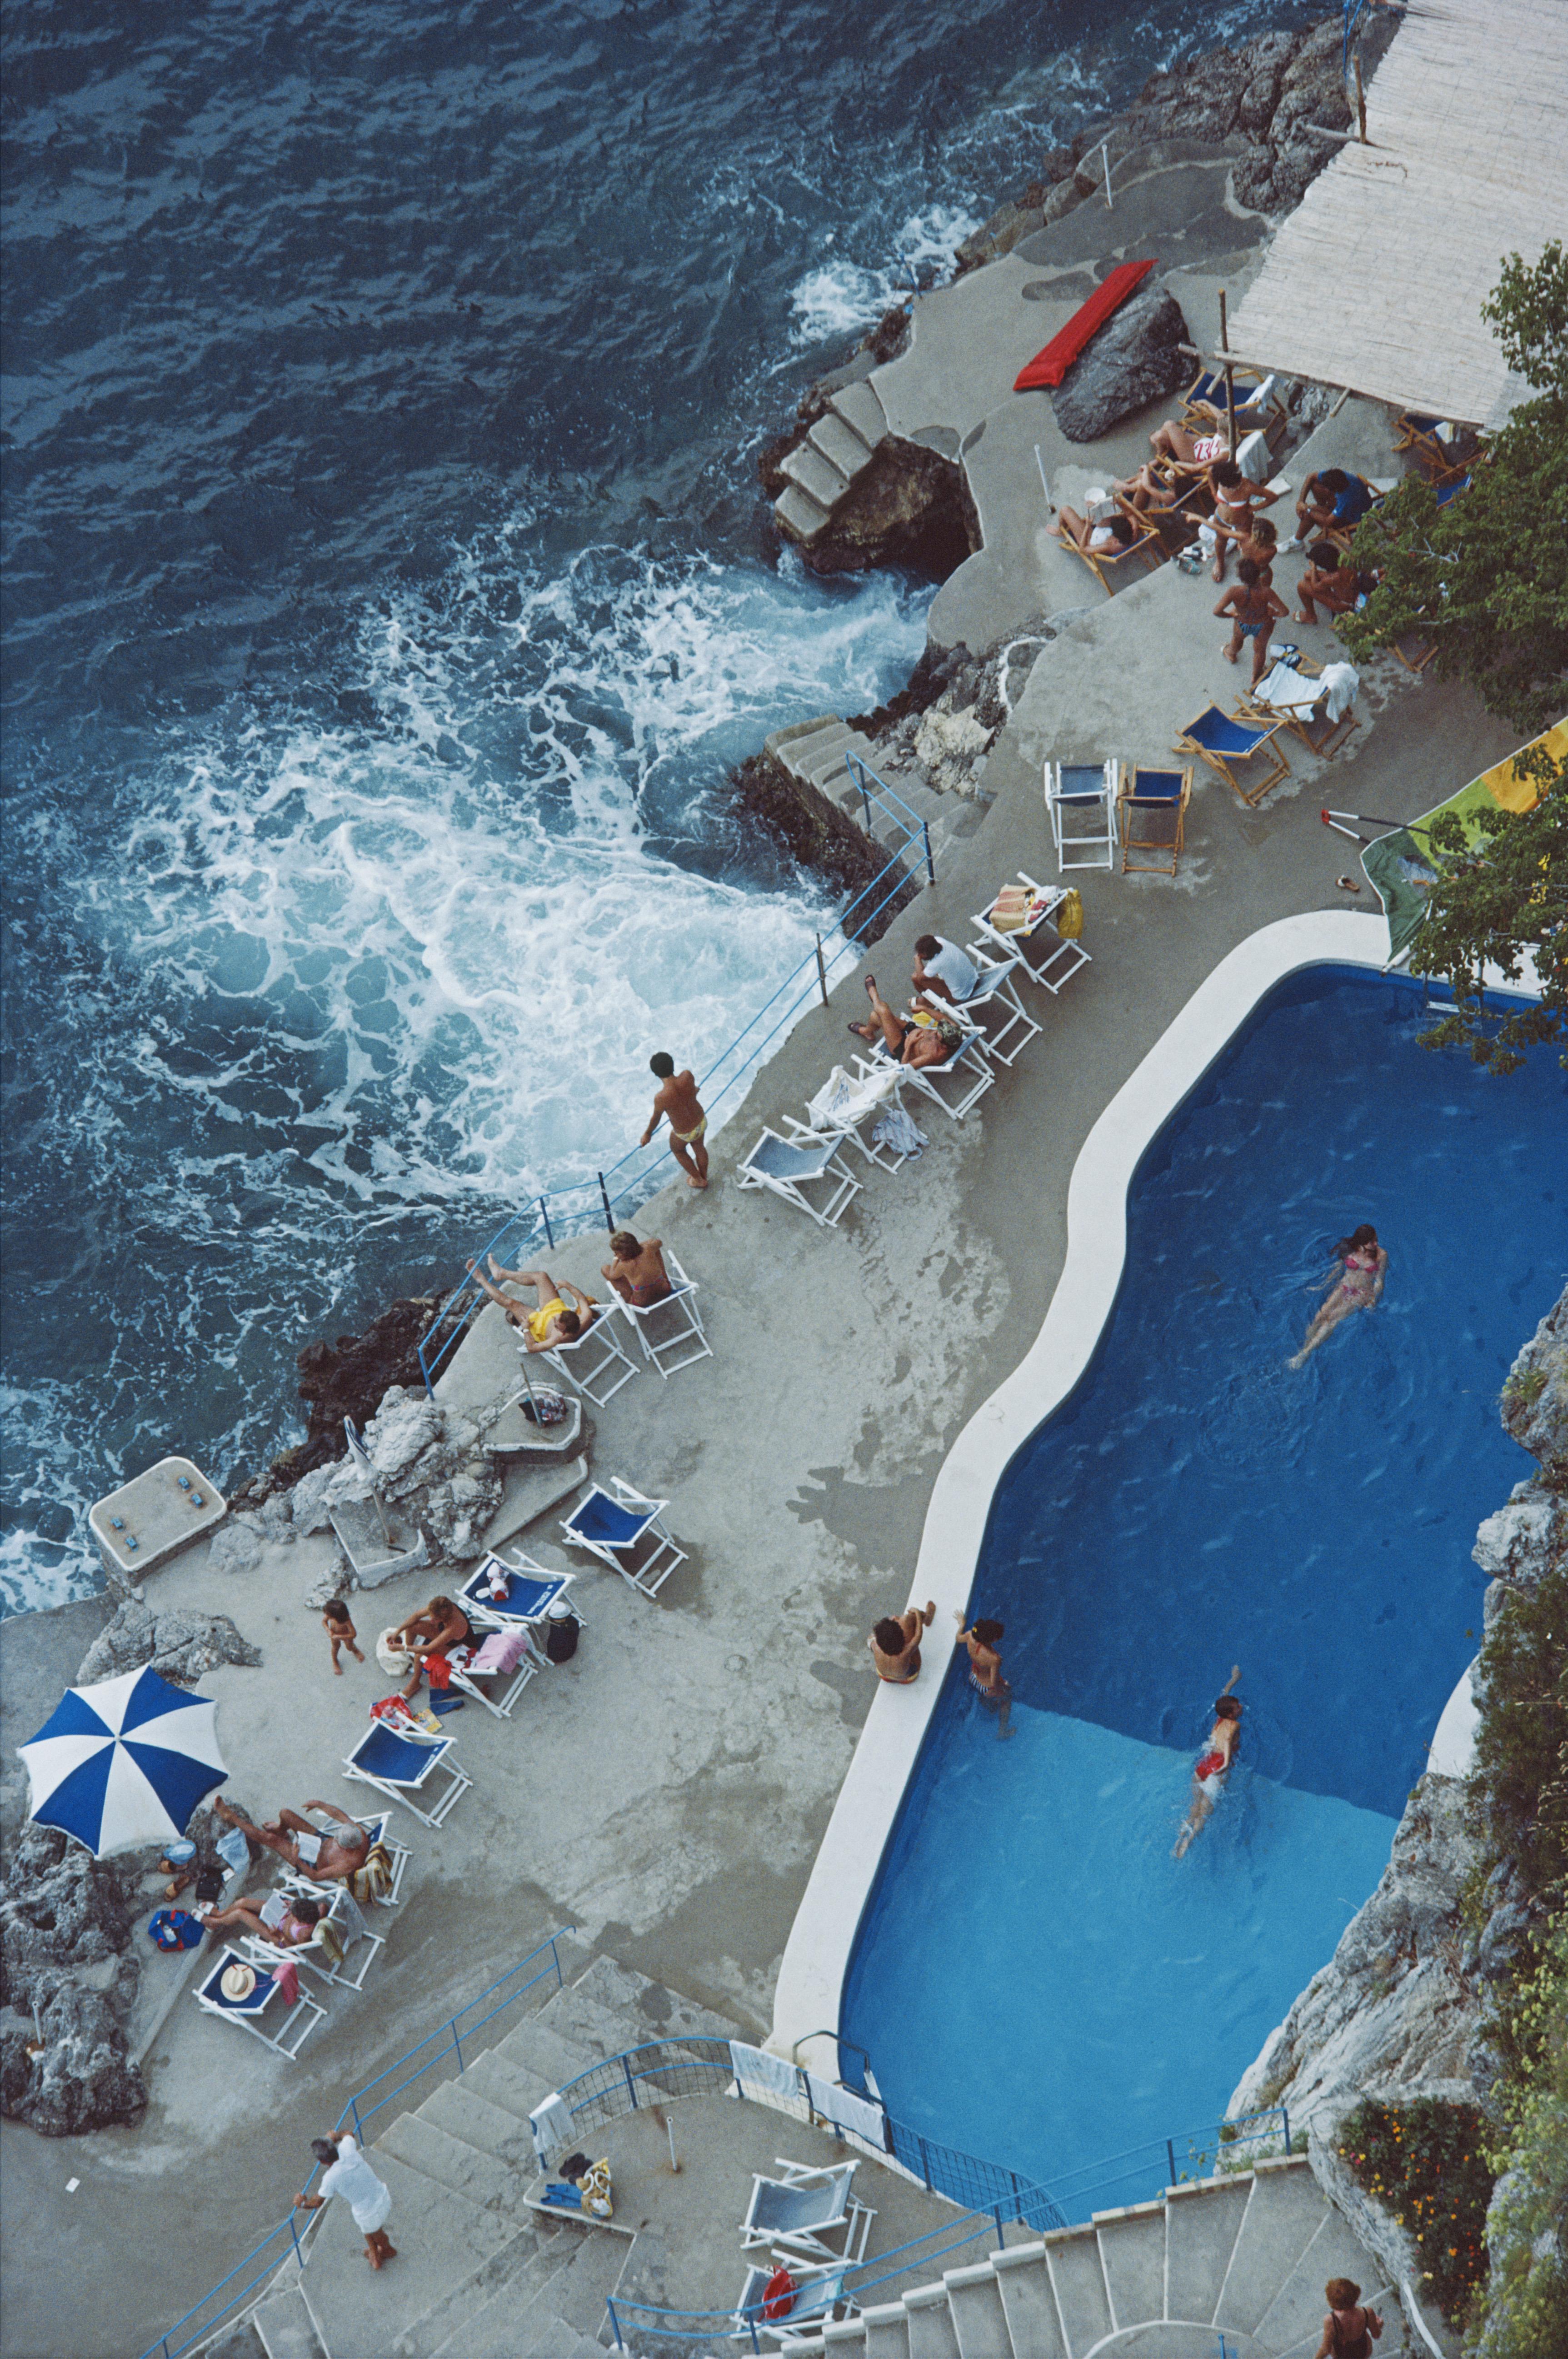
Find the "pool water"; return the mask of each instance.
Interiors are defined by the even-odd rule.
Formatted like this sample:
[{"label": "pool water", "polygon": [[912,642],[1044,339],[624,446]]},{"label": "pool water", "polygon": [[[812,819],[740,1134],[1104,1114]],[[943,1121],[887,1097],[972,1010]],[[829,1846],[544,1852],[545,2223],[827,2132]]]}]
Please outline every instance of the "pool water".
[{"label": "pool water", "polygon": [[[1047,2181],[1098,2158],[1217,2121],[1238,2078],[1375,1885],[1445,1700],[1477,1647],[1483,1580],[1470,1557],[1476,1527],[1533,1468],[1498,1425],[1496,1397],[1516,1352],[1559,1291],[1568,1256],[1568,1079],[1550,1049],[1506,1080],[1418,1045],[1427,1015],[1417,985],[1326,967],[1299,973],[1267,997],[1152,1144],[1130,1190],[1127,1267],[1097,1356],[1075,1393],[1026,1442],[997,1486],[970,1609],[1002,1620],[1015,1734],[1009,1742],[953,1667],[863,1916],[845,1986],[842,2030],[866,2049],[893,2115],[955,2146]],[[1384,1297],[1292,1371],[1336,1236],[1370,1219],[1390,1256]],[[1217,1695],[1238,1661],[1245,1714],[1238,1764],[1214,1817],[1184,1861],[1171,1857]]]}]

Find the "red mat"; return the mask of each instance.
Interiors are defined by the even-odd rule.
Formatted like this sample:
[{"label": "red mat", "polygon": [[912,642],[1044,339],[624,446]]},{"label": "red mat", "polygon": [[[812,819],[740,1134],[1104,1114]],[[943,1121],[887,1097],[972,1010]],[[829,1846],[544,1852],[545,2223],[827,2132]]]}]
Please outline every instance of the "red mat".
[{"label": "red mat", "polygon": [[1067,370],[1097,332],[1155,266],[1152,258],[1119,265],[1053,340],[1027,364],[1015,380],[1015,391],[1059,386]]}]

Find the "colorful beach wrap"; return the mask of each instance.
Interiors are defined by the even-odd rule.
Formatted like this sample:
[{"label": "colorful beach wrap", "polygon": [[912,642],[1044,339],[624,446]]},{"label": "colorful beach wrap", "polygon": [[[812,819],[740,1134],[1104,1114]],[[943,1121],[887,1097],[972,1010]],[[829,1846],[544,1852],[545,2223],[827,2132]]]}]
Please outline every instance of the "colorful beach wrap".
[{"label": "colorful beach wrap", "polygon": [[1450,813],[1460,818],[1470,843],[1479,835],[1478,814],[1498,807],[1515,812],[1530,811],[1539,799],[1535,782],[1519,771],[1519,755],[1542,746],[1560,762],[1568,761],[1568,720],[1558,723],[1409,825],[1378,838],[1362,853],[1361,866],[1379,896],[1390,926],[1390,959],[1409,950],[1425,915],[1428,896],[1443,856],[1431,848],[1430,825],[1440,817]]}]

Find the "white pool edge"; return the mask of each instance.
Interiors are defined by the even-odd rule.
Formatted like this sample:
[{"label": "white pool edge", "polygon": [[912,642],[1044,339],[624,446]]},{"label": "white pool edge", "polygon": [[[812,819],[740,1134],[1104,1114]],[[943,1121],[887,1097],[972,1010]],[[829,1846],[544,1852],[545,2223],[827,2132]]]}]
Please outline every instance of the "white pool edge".
[{"label": "white pool edge", "polygon": [[[792,1926],[777,1980],[770,2048],[838,2076],[835,2045],[841,1995],[863,1909],[941,1688],[955,1614],[968,1608],[994,1488],[1015,1452],[1074,1388],[1088,1365],[1116,1298],[1125,1260],[1128,1188],[1145,1148],[1266,994],[1297,970],[1323,963],[1386,972],[1388,931],[1382,917],[1322,910],[1276,921],[1239,942],[1207,976],[1098,1118],[1077,1156],[1068,1187],[1066,1257],[1039,1335],[1017,1368],[972,1416],[949,1450],[933,1490],[910,1593],[911,1603],[936,1603],[922,1679],[910,1687],[879,1685]],[[1523,996],[1530,987],[1498,976],[1497,986]]]}]

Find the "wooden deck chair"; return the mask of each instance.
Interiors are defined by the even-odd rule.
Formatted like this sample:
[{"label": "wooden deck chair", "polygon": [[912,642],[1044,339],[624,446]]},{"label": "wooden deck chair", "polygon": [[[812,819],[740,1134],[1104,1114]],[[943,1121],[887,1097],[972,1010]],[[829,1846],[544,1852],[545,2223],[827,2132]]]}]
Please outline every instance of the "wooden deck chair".
[{"label": "wooden deck chair", "polygon": [[[1100,505],[1112,515],[1121,514],[1133,525],[1133,537],[1124,544],[1098,550],[1088,549],[1064,530],[1060,536],[1060,546],[1076,553],[1088,567],[1108,596],[1114,595],[1117,582],[1112,574],[1130,558],[1140,556],[1148,569],[1157,568],[1164,554],[1158,533],[1136,513],[1124,508],[1112,497]],[[1107,516],[1098,515],[1091,520],[1091,531]]]},{"label": "wooden deck chair", "polygon": [[1213,500],[1207,484],[1201,481],[1170,475],[1163,478],[1176,495],[1166,505],[1139,508],[1127,495],[1115,494],[1117,506],[1128,519],[1156,538],[1162,558],[1174,558],[1191,546],[1212,513]]},{"label": "wooden deck chair", "polygon": [[[1275,379],[1272,374],[1260,381],[1252,373],[1234,373],[1233,381],[1238,439],[1260,429],[1264,433],[1271,450],[1277,446],[1288,425],[1286,410],[1274,391]],[[1190,430],[1212,430],[1217,427],[1228,428],[1228,413],[1224,370],[1202,371],[1183,396],[1179,423]]]},{"label": "wooden deck chair", "polygon": [[[1281,779],[1290,775],[1288,761],[1278,741],[1283,725],[1279,720],[1269,725],[1248,723],[1225,713],[1218,705],[1212,703],[1179,734],[1173,750],[1196,756],[1223,778],[1244,804],[1253,808]],[[1257,772],[1245,785],[1237,774],[1237,765],[1257,764]]]},{"label": "wooden deck chair", "polygon": [[1275,663],[1254,689],[1238,693],[1237,719],[1250,724],[1279,723],[1311,752],[1329,759],[1340,749],[1359,723],[1351,708],[1336,721],[1326,710],[1326,689],[1309,693],[1324,667],[1299,654],[1292,664]]},{"label": "wooden deck chair", "polygon": [[1184,820],[1192,790],[1193,772],[1190,766],[1181,770],[1155,770],[1134,765],[1125,772],[1119,798],[1121,838],[1121,873],[1175,875],[1184,842]]},{"label": "wooden deck chair", "polygon": [[1432,416],[1406,411],[1394,419],[1394,450],[1409,454],[1424,478],[1435,487],[1444,486],[1465,475],[1474,456],[1474,437],[1465,443],[1465,455],[1456,456],[1438,429],[1449,421]]}]

